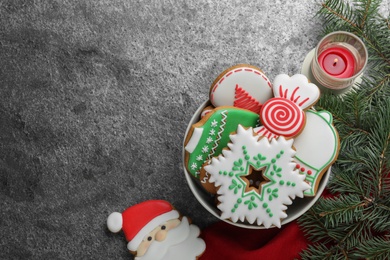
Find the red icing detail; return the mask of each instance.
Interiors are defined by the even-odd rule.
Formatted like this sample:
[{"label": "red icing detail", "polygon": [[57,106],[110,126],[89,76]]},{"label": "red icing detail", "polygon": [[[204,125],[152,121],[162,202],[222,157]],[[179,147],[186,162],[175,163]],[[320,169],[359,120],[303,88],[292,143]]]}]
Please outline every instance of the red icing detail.
[{"label": "red icing detail", "polygon": [[309,169],[307,172],[308,175],[311,175],[312,173],[311,169],[310,171]]},{"label": "red icing detail", "polygon": [[287,98],[288,94],[288,88],[286,88],[284,93],[284,97]]},{"label": "red icing detail", "polygon": [[235,95],[234,106],[240,108],[246,109],[256,113],[259,113],[261,108],[261,104],[255,99],[246,91],[237,84],[235,90]]},{"label": "red icing detail", "polygon": [[296,164],[296,168],[299,169],[301,168],[299,164]]},{"label": "red icing detail", "polygon": [[225,78],[224,76],[222,79],[221,77],[221,81],[220,79],[219,84],[221,84]]},{"label": "red icing detail", "polygon": [[145,201],[133,206],[128,208],[122,213],[122,217],[123,221],[122,228],[125,235],[127,241],[131,241],[143,227],[156,217],[165,213],[172,211],[173,209],[172,205],[168,202],[163,200],[148,200],[150,201]]},{"label": "red icing detail", "polygon": [[260,129],[256,132],[259,133],[260,133],[266,130],[264,127],[260,127]]},{"label": "red icing detail", "polygon": [[283,98],[284,96],[283,97],[283,92],[282,85],[280,85],[279,88],[279,96]]},{"label": "red icing detail", "polygon": [[238,70],[234,70],[234,72],[239,72],[243,70],[244,69],[236,69]]},{"label": "red icing detail", "polygon": [[305,168],[303,167],[299,170],[301,170],[301,172],[305,172]]},{"label": "red icing detail", "polygon": [[272,86],[271,82],[268,81],[268,85],[271,89],[272,87]]},{"label": "red icing detail", "polygon": [[309,98],[304,99],[301,103],[297,104],[300,106],[301,106],[309,100]]},{"label": "red icing detail", "polygon": [[266,128],[277,135],[282,135],[287,137],[291,137],[297,135],[302,129],[304,125],[305,121],[305,115],[302,109],[295,104],[291,101],[284,98],[278,97],[268,100],[262,107],[260,113],[260,118],[263,125]]},{"label": "red icing detail", "polygon": [[250,69],[245,69],[245,71],[252,72],[254,70]]},{"label": "red icing detail", "polygon": [[294,98],[295,94],[299,89],[299,86],[295,88],[291,96],[290,100],[294,102],[297,102],[293,100],[295,99]]},{"label": "red icing detail", "polygon": [[[254,71],[255,74],[260,75],[261,75],[261,73],[257,71]],[[263,76],[263,78],[264,78],[264,77]]]},{"label": "red icing detail", "polygon": [[229,72],[227,75],[226,73],[226,77],[231,76],[229,75],[233,74],[233,71]]}]

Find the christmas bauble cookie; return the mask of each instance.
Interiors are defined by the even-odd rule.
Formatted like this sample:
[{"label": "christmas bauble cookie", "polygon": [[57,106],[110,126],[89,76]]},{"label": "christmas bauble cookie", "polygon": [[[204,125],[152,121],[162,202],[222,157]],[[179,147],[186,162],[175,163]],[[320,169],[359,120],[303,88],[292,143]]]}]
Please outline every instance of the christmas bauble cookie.
[{"label": "christmas bauble cookie", "polygon": [[297,152],[294,159],[297,164],[296,166],[298,170],[306,175],[306,181],[310,184],[311,188],[304,192],[306,196],[315,196],[320,181],[323,175],[326,171],[334,162],[337,158],[340,146],[338,134],[332,123],[332,115],[327,111],[322,111],[318,112],[313,110],[308,110],[304,113],[306,114],[307,122],[304,129],[299,136],[296,137],[293,144]]}]

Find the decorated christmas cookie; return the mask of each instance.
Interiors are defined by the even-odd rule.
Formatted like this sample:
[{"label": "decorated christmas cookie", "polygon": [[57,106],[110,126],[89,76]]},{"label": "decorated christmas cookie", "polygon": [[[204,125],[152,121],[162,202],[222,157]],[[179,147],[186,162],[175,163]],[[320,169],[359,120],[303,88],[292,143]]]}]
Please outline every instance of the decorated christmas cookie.
[{"label": "decorated christmas cookie", "polygon": [[311,186],[310,190],[305,191],[305,196],[315,196],[318,186],[323,174],[337,158],[339,149],[339,139],[338,134],[332,123],[332,115],[327,111],[317,112],[313,110],[308,110],[305,112],[307,120],[306,126],[299,136],[296,137],[293,144],[296,150],[295,160],[297,164],[296,167],[301,172],[306,174],[306,180]]},{"label": "decorated christmas cookie", "polygon": [[187,169],[190,174],[199,179],[199,172],[203,164],[214,156],[220,155],[222,149],[226,147],[231,133],[236,131],[238,124],[240,124],[246,127],[255,127],[258,123],[259,117],[256,113],[246,110],[234,107],[218,107],[204,115],[202,119],[191,127],[188,133],[184,144],[185,148],[185,164]]},{"label": "decorated christmas cookie", "polygon": [[303,75],[297,74],[291,77],[285,74],[280,74],[275,79],[273,86],[273,91],[274,97],[266,101],[261,108],[260,113],[260,118],[262,126],[254,130],[259,134],[268,138],[274,138],[279,136],[283,136],[289,138],[297,136],[304,128],[306,121],[304,110],[308,109],[316,103],[320,95],[320,91],[316,85],[309,83],[307,78]]},{"label": "decorated christmas cookie", "polygon": [[229,219],[234,222],[245,220],[251,224],[263,225],[267,228],[273,226],[281,227],[281,220],[287,217],[285,211],[295,197],[303,197],[303,192],[311,187],[305,181],[305,175],[299,173],[293,160],[295,152],[292,147],[293,139],[286,140],[283,136],[269,140],[255,135],[251,127],[247,129],[239,125],[236,133],[230,136],[231,143],[228,144],[229,149],[223,150],[222,154],[217,157],[212,158],[211,163],[203,168],[211,175],[209,181],[218,187],[218,197],[219,203],[217,207],[221,210],[221,218],[225,219]]},{"label": "decorated christmas cookie", "polygon": [[195,260],[205,251],[205,243],[199,236],[200,232],[199,228],[193,224],[189,224],[188,219],[184,216],[180,221],[180,215],[167,201],[159,200],[150,200],[130,207],[121,213],[117,212],[110,214],[107,220],[107,226],[110,231],[116,233],[122,229],[128,242],[127,246],[128,250],[134,254],[136,260],[180,260],[184,259]]},{"label": "decorated christmas cookie", "polygon": [[210,88],[210,101],[215,107],[222,106],[233,106],[249,110],[259,114],[261,106],[264,102],[272,97],[271,83],[260,69],[250,65],[237,65],[229,68],[219,75]]}]

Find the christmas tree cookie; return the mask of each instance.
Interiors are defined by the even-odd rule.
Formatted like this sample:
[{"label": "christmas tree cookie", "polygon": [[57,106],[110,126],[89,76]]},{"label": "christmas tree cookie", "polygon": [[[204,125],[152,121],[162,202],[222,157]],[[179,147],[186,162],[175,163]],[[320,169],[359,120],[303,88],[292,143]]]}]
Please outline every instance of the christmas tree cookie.
[{"label": "christmas tree cookie", "polygon": [[213,83],[210,89],[210,101],[215,107],[224,106],[232,106],[249,110],[256,113],[259,113],[261,107],[264,102],[272,97],[272,84],[262,71],[258,68],[254,66],[245,64],[233,66],[221,73]]}]

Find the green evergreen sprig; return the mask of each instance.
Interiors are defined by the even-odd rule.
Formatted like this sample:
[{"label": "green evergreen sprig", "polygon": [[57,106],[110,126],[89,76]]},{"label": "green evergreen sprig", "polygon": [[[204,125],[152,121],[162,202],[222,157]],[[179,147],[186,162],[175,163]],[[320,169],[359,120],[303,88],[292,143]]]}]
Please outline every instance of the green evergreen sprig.
[{"label": "green evergreen sprig", "polygon": [[358,87],[341,96],[326,94],[322,96],[316,106],[317,110],[325,109],[333,114],[334,124],[340,135],[340,153],[337,161],[332,167],[332,174],[327,188],[334,196],[330,198],[322,198],[304,215],[299,219],[299,223],[306,234],[313,243],[301,253],[302,259],[390,259],[390,21],[390,16],[384,17],[378,12],[382,1],[376,0],[356,0],[352,1],[328,0],[322,3],[318,15],[324,22],[323,35],[340,30],[352,32],[363,40],[367,47],[369,55],[368,66]]}]

